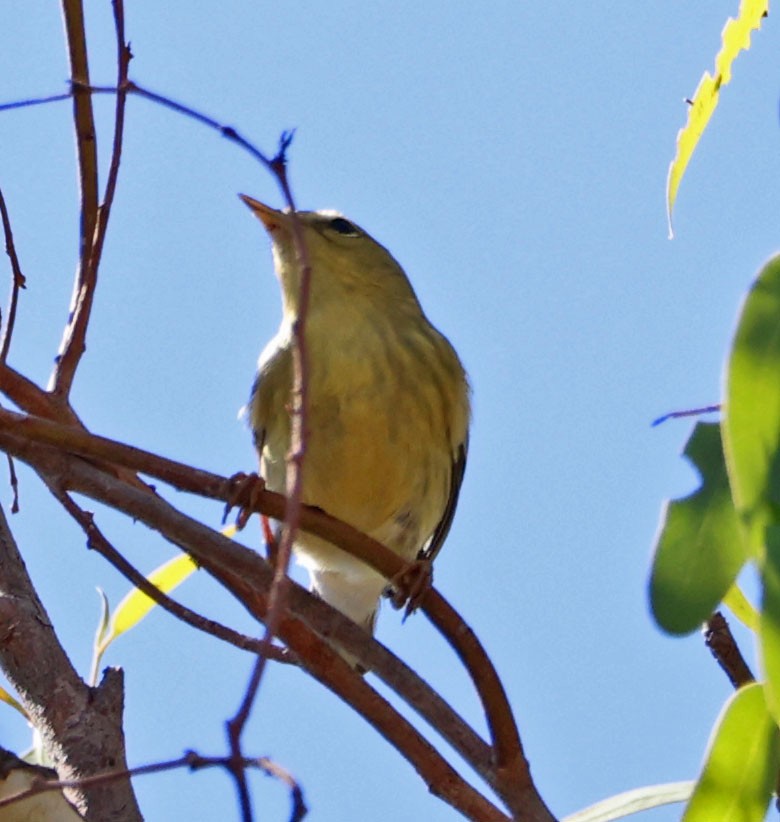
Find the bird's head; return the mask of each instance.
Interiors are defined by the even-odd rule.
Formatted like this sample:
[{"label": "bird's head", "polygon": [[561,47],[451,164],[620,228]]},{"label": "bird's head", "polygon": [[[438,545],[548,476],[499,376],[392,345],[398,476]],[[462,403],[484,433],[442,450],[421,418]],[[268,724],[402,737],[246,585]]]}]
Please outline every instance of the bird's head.
[{"label": "bird's head", "polygon": [[311,305],[314,310],[334,300],[365,300],[390,307],[419,308],[415,294],[402,268],[387,250],[356,224],[335,211],[297,211],[295,221],[290,212],[277,210],[246,195],[239,195],[263,224],[271,239],[276,272],[281,284],[286,310],[297,306],[300,284],[301,261],[299,257],[300,246],[295,237],[297,223],[311,270]]}]

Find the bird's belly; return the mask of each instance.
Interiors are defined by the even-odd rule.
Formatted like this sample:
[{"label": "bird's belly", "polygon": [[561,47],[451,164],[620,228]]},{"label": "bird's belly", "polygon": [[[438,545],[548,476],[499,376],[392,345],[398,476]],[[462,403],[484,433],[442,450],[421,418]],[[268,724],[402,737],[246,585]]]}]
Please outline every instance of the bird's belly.
[{"label": "bird's belly", "polygon": [[[406,559],[414,558],[434,529],[442,514],[448,494],[451,468],[446,445],[435,440],[443,435],[435,430],[433,422],[425,434],[412,437],[404,420],[410,412],[420,419],[421,409],[409,407],[410,397],[399,398],[399,403],[392,408],[372,402],[370,390],[352,396],[315,394],[310,402],[308,432],[303,469],[303,499],[375,538]],[[306,534],[299,534],[295,541],[299,560],[307,567],[358,573],[365,572],[367,567],[331,544]],[[263,454],[263,469],[270,489],[283,492],[285,488],[285,456],[288,450],[287,425],[281,425],[276,433],[270,425]]]}]

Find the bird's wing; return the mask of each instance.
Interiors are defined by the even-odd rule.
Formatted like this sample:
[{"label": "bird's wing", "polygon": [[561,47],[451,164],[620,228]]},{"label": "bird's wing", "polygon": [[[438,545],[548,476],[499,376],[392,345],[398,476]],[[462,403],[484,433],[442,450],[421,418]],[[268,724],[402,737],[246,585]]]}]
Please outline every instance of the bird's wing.
[{"label": "bird's wing", "polygon": [[[256,450],[261,457],[267,437],[272,436],[275,427],[287,425],[287,415],[285,411],[292,379],[292,361],[289,344],[289,335],[284,324],[277,334],[266,346],[260,356],[256,373],[247,407],[249,424],[253,432]],[[281,411],[285,416],[280,416]]]},{"label": "bird's wing", "polygon": [[250,395],[250,400],[245,408],[248,421],[252,431],[254,445],[257,451],[259,457],[262,453],[267,431],[267,421],[258,419],[255,413],[255,400],[260,388],[262,374],[259,370],[255,376]]},{"label": "bird's wing", "polygon": [[431,562],[435,559],[442,547],[449,533],[453,520],[466,467],[468,444],[468,438],[460,445],[452,464],[451,480],[449,494],[441,519],[436,527],[428,544],[421,552],[421,558]]}]

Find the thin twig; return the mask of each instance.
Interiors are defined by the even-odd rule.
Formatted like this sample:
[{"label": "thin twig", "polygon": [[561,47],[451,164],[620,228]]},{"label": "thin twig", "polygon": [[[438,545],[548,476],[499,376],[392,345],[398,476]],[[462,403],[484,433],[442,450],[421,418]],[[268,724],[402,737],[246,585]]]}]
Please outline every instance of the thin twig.
[{"label": "thin twig", "polygon": [[9,469],[9,480],[12,491],[12,495],[11,513],[14,514],[18,513],[19,509],[18,483],[18,479],[16,474],[14,460],[10,455],[6,455]]},{"label": "thin twig", "polygon": [[[154,585],[123,556],[109,541],[95,523],[93,515],[79,507],[68,494],[51,484],[47,484],[52,493],[84,531],[87,538],[87,546],[101,555],[123,575],[134,586],[175,617],[195,628],[242,649],[257,653],[264,647],[261,641],[235,631],[219,623],[202,616],[174,600]],[[277,661],[289,664],[294,662],[289,652],[285,649],[274,646],[269,651],[269,657]]]},{"label": "thin twig", "polygon": [[[71,780],[35,780],[33,785],[28,789],[0,800],[0,809],[43,793],[73,788],[84,788],[97,786],[132,777],[158,773],[185,767],[193,771],[216,767],[229,768],[231,763],[228,757],[209,757],[200,755],[193,751],[188,751],[182,757],[127,769],[109,771]],[[292,805],[290,822],[299,822],[305,815],[307,811],[300,786],[288,771],[267,757],[245,757],[240,764],[243,769],[255,768],[285,784],[290,790]]]},{"label": "thin twig", "polygon": [[0,112],[24,108],[64,101],[71,99],[73,95],[72,91],[64,92],[63,93],[36,98],[29,98],[0,104]]},{"label": "thin twig", "polygon": [[[286,153],[292,138],[291,133],[281,137],[278,153],[271,163],[271,167],[282,189],[290,211],[292,231],[300,270],[298,313],[292,328],[293,384],[291,390],[290,417],[291,421],[290,448],[287,458],[286,492],[287,500],[282,533],[275,552],[274,577],[270,592],[265,634],[262,642],[270,649],[284,613],[290,581],[288,576],[294,542],[300,525],[303,491],[303,476],[308,430],[308,357],[305,340],[305,334],[310,292],[311,267],[307,248],[286,173]],[[241,737],[254,705],[266,665],[267,654],[262,652],[258,656],[237,712],[225,725],[232,753],[238,758],[241,754]],[[244,822],[251,822],[251,812],[244,773],[235,774]]]},{"label": "thin twig", "polygon": [[720,403],[708,406],[691,409],[681,410],[670,412],[655,419],[650,425],[654,427],[659,425],[670,419],[683,418],[693,416],[699,416],[711,413],[718,412],[722,409]]},{"label": "thin twig", "polygon": [[90,265],[98,213],[98,174],[96,136],[91,95],[83,90],[90,84],[83,9],[80,0],[62,0],[62,4],[70,59],[74,125],[77,145],[81,202],[80,253],[69,316],[50,383],[53,394],[61,400],[67,400],[76,366],[85,348],[84,337],[94,295],[96,270],[91,270]]},{"label": "thin twig", "polygon": [[0,189],[0,211],[5,239],[5,249],[11,263],[12,273],[12,284],[8,310],[0,344],[0,363],[6,362],[16,318],[19,290],[26,287],[26,280],[22,272],[15,248],[10,220],[5,200],[2,192]]},{"label": "thin twig", "polygon": [[[69,321],[64,334],[52,381],[52,389],[55,395],[67,399],[80,358],[86,349],[86,336],[97,284],[98,270],[111,208],[115,194],[122,149],[127,92],[126,87],[128,67],[132,55],[124,37],[124,13],[122,0],[112,0],[117,44],[117,88],[112,156],[103,201],[99,208],[95,201],[95,215],[93,220],[91,212],[86,216],[87,207],[91,208],[91,201],[82,200],[83,230],[92,229],[88,243],[82,243],[82,257],[75,286]],[[84,55],[85,78],[77,78],[74,71],[72,85],[75,101],[81,96],[89,100],[91,117],[91,100],[88,92],[84,93],[79,90],[88,87],[88,75],[86,71],[86,55]],[[91,162],[91,157],[82,160],[80,155],[80,162]],[[95,173],[95,186],[98,181]]]},{"label": "thin twig", "polygon": [[[239,133],[234,127],[225,125],[213,118],[198,111],[191,107],[176,101],[168,97],[154,92],[131,81],[127,81],[127,92],[143,98],[183,115],[219,132],[222,136],[241,147],[272,172],[272,160]],[[117,88],[109,86],[85,86],[84,89],[94,94],[117,94]]]},{"label": "thin twig", "polygon": [[[125,93],[143,98],[183,115],[219,132],[222,136],[237,145],[272,172],[275,158],[270,158],[250,141],[244,137],[232,126],[224,125],[217,120],[189,106],[152,91],[130,80],[126,80],[121,87],[93,85],[74,79],[70,82],[71,92],[0,104],[0,112],[67,100],[78,93],[89,94],[114,94]],[[292,139],[292,131],[282,133],[280,145],[288,147]]]},{"label": "thin twig", "polygon": [[265,757],[260,757],[257,761],[257,766],[263,770],[267,775],[280,781],[289,787],[292,804],[290,822],[300,822],[304,817],[308,811],[304,799],[302,790],[293,776],[284,768],[269,758]]}]

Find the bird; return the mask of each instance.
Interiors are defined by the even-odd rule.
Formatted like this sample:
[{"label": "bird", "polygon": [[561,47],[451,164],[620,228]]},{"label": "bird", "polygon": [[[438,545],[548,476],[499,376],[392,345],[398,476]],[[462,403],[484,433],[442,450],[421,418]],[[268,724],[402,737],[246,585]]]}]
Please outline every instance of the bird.
[{"label": "bird", "polygon": [[[429,322],[402,267],[385,248],[360,227],[335,210],[294,212],[310,265],[310,287],[305,329],[308,390],[306,443],[302,484],[302,502],[319,508],[378,540],[409,564],[419,559],[432,564],[450,531],[464,475],[468,446],[471,389],[463,366],[450,341]],[[262,223],[271,240],[274,268],[281,287],[282,311],[281,327],[261,352],[247,410],[263,479],[270,490],[284,493],[291,427],[290,412],[293,371],[293,328],[299,309],[301,268],[290,209],[278,210],[242,193],[240,197]],[[293,550],[298,563],[308,571],[312,592],[373,635],[386,579],[367,564],[320,538],[298,531]]]}]

